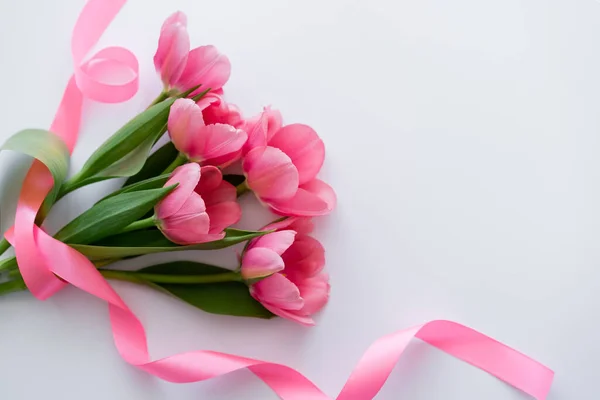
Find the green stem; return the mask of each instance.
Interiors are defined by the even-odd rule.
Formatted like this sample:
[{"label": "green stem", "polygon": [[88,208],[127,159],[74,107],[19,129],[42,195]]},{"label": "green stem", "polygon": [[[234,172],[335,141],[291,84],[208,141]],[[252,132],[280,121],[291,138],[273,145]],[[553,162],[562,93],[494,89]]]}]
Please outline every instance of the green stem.
[{"label": "green stem", "polygon": [[11,247],[10,243],[4,238],[3,237],[1,241],[0,239],[0,255],[1,255],[7,250]]},{"label": "green stem", "polygon": [[175,160],[161,173],[161,175],[168,174],[172,172],[178,167],[186,163],[187,161],[187,157],[183,153],[179,153]]},{"label": "green stem", "polygon": [[202,284],[211,283],[234,282],[242,282],[241,273],[232,271],[225,273],[206,275],[174,275],[158,274],[144,273],[133,271],[100,270],[101,274],[106,278],[134,282],[139,283],[144,281],[148,281],[154,283],[177,284]]},{"label": "green stem", "polygon": [[[144,273],[133,271],[105,270],[101,269],[99,271],[105,278],[141,284],[155,283],[160,284],[202,284],[232,282],[243,282],[240,272],[233,271],[224,273],[207,275],[172,275]],[[27,289],[18,269],[11,272],[7,275],[13,280],[6,282],[0,283],[0,295],[6,294]]]},{"label": "green stem", "polygon": [[13,292],[20,291],[28,289],[27,288],[22,278],[19,278],[14,280],[6,282],[0,283],[0,295],[7,294]]},{"label": "green stem", "polygon": [[5,259],[0,261],[0,272],[8,271],[12,271],[18,269],[18,267],[16,257],[10,257],[12,258]]},{"label": "green stem", "polygon": [[134,222],[129,225],[121,230],[121,233],[128,232],[145,229],[147,228],[154,227],[155,225],[155,220],[154,216],[153,216],[137,221]]},{"label": "green stem", "polygon": [[247,180],[244,180],[243,182],[236,186],[236,189],[237,197],[241,197],[244,194],[250,191],[250,189],[247,183]]}]

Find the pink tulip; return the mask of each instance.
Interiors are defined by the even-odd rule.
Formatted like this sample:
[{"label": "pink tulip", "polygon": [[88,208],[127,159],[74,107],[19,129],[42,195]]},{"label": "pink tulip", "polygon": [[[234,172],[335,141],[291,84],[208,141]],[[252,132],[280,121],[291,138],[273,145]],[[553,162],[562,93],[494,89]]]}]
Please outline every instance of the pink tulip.
[{"label": "pink tulip", "polygon": [[249,245],[242,257],[241,271],[243,278],[250,281],[260,279],[256,282],[251,284],[250,291],[251,295],[270,311],[279,316],[307,325],[314,325],[312,315],[322,309],[328,301],[330,288],[328,275],[322,272],[325,264],[324,249],[320,242],[308,235],[312,229],[312,223],[304,219],[289,218],[281,222],[265,227],[264,229],[278,229],[277,231],[266,235],[252,241]]},{"label": "pink tulip", "polygon": [[185,245],[201,243],[219,240],[225,236],[224,229],[229,226],[238,222],[241,216],[241,209],[236,200],[236,188],[227,182],[223,181],[221,172],[217,167],[211,166],[201,167],[195,163],[189,163],[175,169],[165,187],[178,184],[176,188],[160,202],[155,206],[155,214],[157,221],[157,225],[168,239],[177,244]]},{"label": "pink tulip", "polygon": [[206,124],[214,124],[218,123],[230,125],[236,128],[243,128],[245,123],[242,116],[241,112],[238,107],[230,103],[228,103],[223,99],[222,95],[211,91],[197,102],[198,105],[202,111],[203,117]]},{"label": "pink tulip", "polygon": [[168,123],[168,130],[172,141],[176,148],[190,160],[205,165],[225,166],[230,164],[241,156],[241,150],[248,137],[245,132],[230,125],[219,123],[206,125],[201,108],[190,99],[177,99],[171,107]]},{"label": "pink tulip", "polygon": [[184,13],[180,12],[176,12],[165,20],[161,29],[158,47],[154,58],[154,62],[156,70],[160,75],[164,85],[168,88],[175,84],[181,76],[187,63],[190,46],[189,36],[186,27],[187,23],[187,19]]},{"label": "pink tulip", "polygon": [[195,95],[207,89],[218,90],[228,81],[231,71],[231,65],[228,58],[211,45],[198,47],[190,50],[190,42],[187,30],[187,18],[183,12],[176,12],[164,21],[161,30],[157,52],[154,57],[155,67],[167,89],[174,87],[182,91],[186,91],[201,84],[201,86],[191,94]]},{"label": "pink tulip", "polygon": [[[255,125],[249,127],[249,143],[257,146],[248,151],[243,160],[243,167],[247,185],[257,196],[262,202],[267,204],[273,212],[287,216],[313,216],[326,215],[332,211],[336,203],[336,197],[332,188],[316,177],[323,163],[325,155],[325,146],[314,130],[307,125],[293,124],[285,126],[277,130],[272,136],[268,138],[267,117],[265,112]],[[262,140],[260,134],[261,129],[265,133]]]},{"label": "pink tulip", "polygon": [[201,87],[194,91],[192,95],[197,94],[207,89],[218,90],[226,83],[230,76],[231,72],[231,65],[229,59],[218,51],[216,47],[209,45],[207,46],[201,46],[194,49],[189,52],[185,66],[179,78],[174,86],[182,91],[186,91],[196,86],[201,85]]}]

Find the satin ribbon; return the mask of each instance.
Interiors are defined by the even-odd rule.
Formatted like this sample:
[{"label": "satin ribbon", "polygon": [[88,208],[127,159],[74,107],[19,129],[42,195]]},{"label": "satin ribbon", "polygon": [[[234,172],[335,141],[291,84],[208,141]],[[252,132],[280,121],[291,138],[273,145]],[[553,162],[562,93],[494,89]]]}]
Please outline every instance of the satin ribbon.
[{"label": "satin ribbon", "polygon": [[[181,383],[201,381],[242,369],[247,368],[266,383],[283,400],[322,400],[331,399],[299,372],[287,366],[213,351],[193,351],[153,361],[149,357],[145,331],[140,321],[85,256],[49,236],[34,223],[37,212],[53,184],[52,176],[42,163],[35,161],[27,175],[21,191],[14,226],[5,236],[14,245],[20,270],[28,288],[35,297],[41,300],[48,298],[69,283],[107,302],[116,348],[125,361],[164,380]],[[336,400],[368,400],[373,398],[384,384],[400,356],[413,338],[418,338],[493,375],[538,400],[544,400],[549,392],[553,377],[552,371],[531,358],[476,331],[455,322],[436,320],[380,338],[369,347],[338,396]],[[138,64],[134,55],[122,47],[105,48],[85,62],[85,57],[127,0],[89,0],[80,15],[73,32],[72,45],[74,72],[68,84],[50,130],[63,139],[71,151],[77,141],[83,97],[102,102],[119,102],[127,100],[136,93],[138,85]],[[124,69],[132,76],[130,80],[117,84],[103,82],[101,78],[108,76],[117,69],[121,77]]]}]

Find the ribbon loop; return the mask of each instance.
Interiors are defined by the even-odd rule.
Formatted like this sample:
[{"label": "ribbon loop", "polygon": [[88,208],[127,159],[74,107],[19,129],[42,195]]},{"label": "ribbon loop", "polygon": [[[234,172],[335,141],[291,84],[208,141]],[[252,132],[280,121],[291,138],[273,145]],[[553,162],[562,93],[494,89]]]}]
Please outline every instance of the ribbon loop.
[{"label": "ribbon loop", "polygon": [[[74,73],[78,88],[87,98],[106,103],[116,103],[128,100],[137,92],[139,64],[137,59],[133,53],[127,49],[120,47],[108,47],[95,54],[88,61],[84,62],[85,57],[94,46],[115,17],[126,2],[126,0],[110,0],[106,1],[88,1],[84,7],[73,30],[71,45],[72,56],[74,65]],[[125,77],[123,82],[119,83],[104,82],[103,79],[114,79],[115,75],[121,79]]]},{"label": "ribbon loop", "polygon": [[[138,86],[138,72],[139,68],[138,61],[134,54],[128,50],[121,47],[109,47],[101,50],[90,59],[79,67],[75,74],[78,88],[86,97],[100,102],[109,103],[117,103],[125,101],[131,98],[137,92]],[[115,80],[115,77],[124,82],[112,83],[103,80]]]}]

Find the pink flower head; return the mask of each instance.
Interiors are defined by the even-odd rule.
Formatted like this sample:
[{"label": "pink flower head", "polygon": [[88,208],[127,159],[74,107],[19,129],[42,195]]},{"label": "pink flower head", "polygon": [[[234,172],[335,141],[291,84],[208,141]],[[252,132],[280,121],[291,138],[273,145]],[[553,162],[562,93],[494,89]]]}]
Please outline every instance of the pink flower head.
[{"label": "pink flower head", "polygon": [[[274,213],[287,216],[314,216],[325,215],[332,211],[336,203],[336,197],[332,188],[324,182],[316,178],[324,161],[325,153],[324,144],[315,131],[307,125],[299,124],[290,124],[279,129],[269,138],[264,136],[266,143],[261,145],[255,131],[251,131],[249,140],[260,145],[253,148],[244,156],[243,167],[247,184],[260,200],[268,205]],[[267,126],[266,115],[264,112],[261,118],[263,127]]]},{"label": "pink flower head", "polygon": [[217,123],[206,125],[201,108],[191,99],[177,99],[171,107],[168,123],[168,129],[172,142],[179,151],[187,156],[189,160],[207,165],[227,166],[240,157],[242,148],[247,139],[245,132],[230,125],[221,123]]},{"label": "pink flower head", "polygon": [[241,129],[245,125],[240,109],[236,106],[227,102],[223,99],[222,95],[211,91],[199,100],[197,103],[202,111],[203,117],[206,124],[217,124],[215,123],[227,124]]},{"label": "pink flower head", "polygon": [[211,166],[201,167],[195,163],[188,163],[176,169],[164,187],[179,184],[174,190],[155,206],[155,213],[158,227],[168,239],[175,243],[183,245],[201,243],[219,240],[225,236],[224,229],[240,220],[242,210],[236,200],[236,188],[227,182],[223,181],[221,172],[217,167]]},{"label": "pink flower head", "polygon": [[314,325],[312,315],[322,309],[328,300],[330,287],[328,274],[322,272],[325,264],[324,249],[320,242],[308,235],[312,229],[312,223],[306,219],[289,218],[286,220],[263,228],[278,230],[252,241],[249,245],[242,257],[241,272],[245,280],[261,279],[251,284],[250,291],[251,295],[270,311],[279,316],[307,325]]},{"label": "pink flower head", "polygon": [[187,57],[187,61],[181,74],[174,85],[182,91],[186,91],[196,86],[201,85],[198,89],[193,92],[192,96],[208,89],[215,90],[219,89],[226,83],[230,76],[231,72],[231,65],[229,59],[218,51],[216,47],[209,45],[198,47],[190,51]]},{"label": "pink flower head", "polygon": [[188,21],[184,13],[176,12],[166,19],[162,26],[159,39],[158,47],[154,57],[154,62],[156,70],[160,75],[165,87],[173,86],[179,79],[183,72],[187,62],[190,49],[190,41],[186,26]]}]

